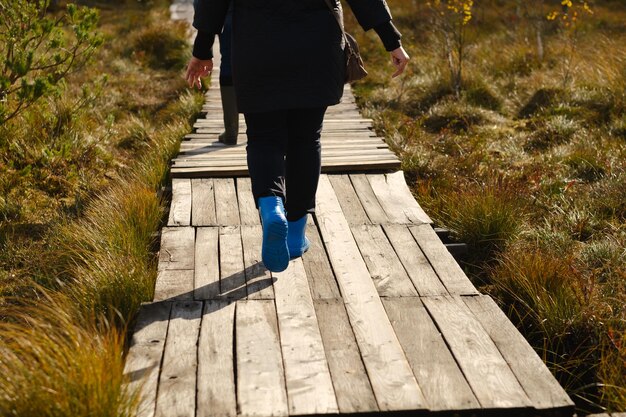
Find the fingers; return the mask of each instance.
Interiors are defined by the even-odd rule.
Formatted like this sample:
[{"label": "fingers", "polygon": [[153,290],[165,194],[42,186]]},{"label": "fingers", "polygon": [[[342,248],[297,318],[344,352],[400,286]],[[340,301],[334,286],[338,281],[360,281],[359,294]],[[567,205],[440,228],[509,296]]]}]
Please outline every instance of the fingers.
[{"label": "fingers", "polygon": [[393,64],[396,68],[396,70],[392,76],[393,79],[403,73],[407,65],[410,58],[402,46],[391,52],[391,55]]},{"label": "fingers", "polygon": [[402,74],[404,71],[408,63],[408,59],[402,60],[398,60],[394,59],[394,65],[395,65],[397,69],[396,70],[392,76],[392,78],[394,78]]},{"label": "fingers", "polygon": [[212,61],[202,61],[192,58],[188,65],[186,73],[185,78],[189,87],[192,88],[197,87],[195,88],[201,89],[202,86],[201,81],[201,77],[205,77],[211,72],[212,68]]}]

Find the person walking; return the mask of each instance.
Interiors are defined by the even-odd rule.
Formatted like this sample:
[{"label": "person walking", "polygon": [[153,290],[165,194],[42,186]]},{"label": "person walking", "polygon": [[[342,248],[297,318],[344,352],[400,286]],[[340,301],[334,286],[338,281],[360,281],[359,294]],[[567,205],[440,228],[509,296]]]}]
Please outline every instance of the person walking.
[{"label": "person walking", "polygon": [[[325,0],[233,0],[232,72],[238,110],[244,114],[247,126],[247,160],[255,204],[260,214],[263,230],[262,259],[267,269],[276,273],[287,269],[290,259],[301,256],[311,245],[305,233],[308,214],[315,212],[315,197],[321,170],[321,137],[324,115],[328,106],[338,104],[343,94],[345,66],[343,33]],[[186,74],[188,85],[200,87],[200,78],[209,74],[213,67],[211,51],[215,35],[222,32],[230,0],[194,0],[194,25],[198,32]],[[392,17],[385,0],[347,0],[363,30],[374,29],[390,54],[395,68],[394,77],[400,75],[410,60],[401,43],[401,35],[392,23]],[[340,0],[331,0],[337,9],[341,10]]]}]

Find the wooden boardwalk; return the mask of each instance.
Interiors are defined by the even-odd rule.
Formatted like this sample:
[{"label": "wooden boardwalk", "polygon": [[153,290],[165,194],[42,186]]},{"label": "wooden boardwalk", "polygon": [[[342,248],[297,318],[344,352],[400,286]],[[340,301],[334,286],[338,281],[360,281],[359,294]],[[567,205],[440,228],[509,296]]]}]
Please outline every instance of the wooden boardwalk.
[{"label": "wooden boardwalk", "polygon": [[[361,118],[354,102],[354,98],[348,87],[342,103],[333,107],[325,119],[322,137],[322,172],[338,172],[359,169],[365,170],[398,169],[401,162],[389,149],[382,139],[376,136],[372,129],[371,120]],[[173,160],[172,177],[194,177],[248,175],[245,149],[247,142],[245,134],[246,126],[241,115],[240,120],[240,137],[239,144],[235,146],[226,146],[217,141],[217,135],[223,131],[223,124],[219,88],[217,87],[208,91],[206,103],[203,109],[207,116],[197,120],[194,126],[196,131],[186,136],[182,143],[178,157]]]},{"label": "wooden boardwalk", "polygon": [[310,250],[281,273],[269,273],[261,261],[261,227],[245,165],[245,145],[227,148],[216,143],[222,124],[216,89],[207,93],[206,117],[196,123],[196,133],[189,135],[172,165],[172,200],[167,227],[163,227],[154,301],[141,307],[125,368],[132,389],[140,390],[139,417],[274,416],[344,414],[455,415],[498,416],[573,415],[574,405],[530,346],[489,296],[480,295],[435,234],[430,220],[412,196],[395,157],[360,116],[349,88],[342,104],[329,110],[322,142],[325,173],[320,178],[315,216],[310,217],[307,234],[312,244]]},{"label": "wooden boardwalk", "polygon": [[308,233],[313,247],[300,259],[292,260],[287,271],[272,274],[264,268],[260,256],[261,228],[248,177],[219,177],[208,171],[205,178],[177,177],[172,180],[173,198],[167,227],[163,228],[154,303],[142,307],[126,366],[134,387],[143,387],[140,416],[278,416],[411,411],[415,413],[446,412],[471,415],[573,415],[573,404],[537,355],[489,296],[479,294],[438,238],[429,219],[412,196],[401,171],[364,173],[360,159],[353,172],[321,175],[315,216],[310,219]]}]

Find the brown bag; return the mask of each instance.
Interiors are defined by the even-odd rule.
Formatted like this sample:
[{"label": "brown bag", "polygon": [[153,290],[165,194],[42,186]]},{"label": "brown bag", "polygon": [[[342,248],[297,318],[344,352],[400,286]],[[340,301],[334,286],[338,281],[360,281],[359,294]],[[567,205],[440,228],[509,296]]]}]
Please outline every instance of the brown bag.
[{"label": "brown bag", "polygon": [[331,0],[326,0],[326,3],[335,17],[338,24],[342,32],[345,44],[344,50],[346,70],[345,84],[362,79],[368,75],[361,57],[358,45],[355,39],[349,34],[345,32],[342,20],[341,4],[339,4],[337,8],[333,7]]}]

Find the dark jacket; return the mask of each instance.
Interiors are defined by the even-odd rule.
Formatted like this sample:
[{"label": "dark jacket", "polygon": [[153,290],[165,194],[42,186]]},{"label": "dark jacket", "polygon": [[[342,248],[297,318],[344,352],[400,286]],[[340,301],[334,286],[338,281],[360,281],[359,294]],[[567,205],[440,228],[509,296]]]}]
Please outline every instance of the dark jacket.
[{"label": "dark jacket", "polygon": [[[343,90],[345,72],[341,30],[324,0],[234,0],[232,62],[234,83],[240,112],[258,112],[284,109],[328,106],[339,103]],[[200,31],[214,35],[221,32],[230,0],[194,0],[195,13],[193,26]],[[391,21],[391,16],[385,0],[347,0],[363,30],[368,30]]]}]

